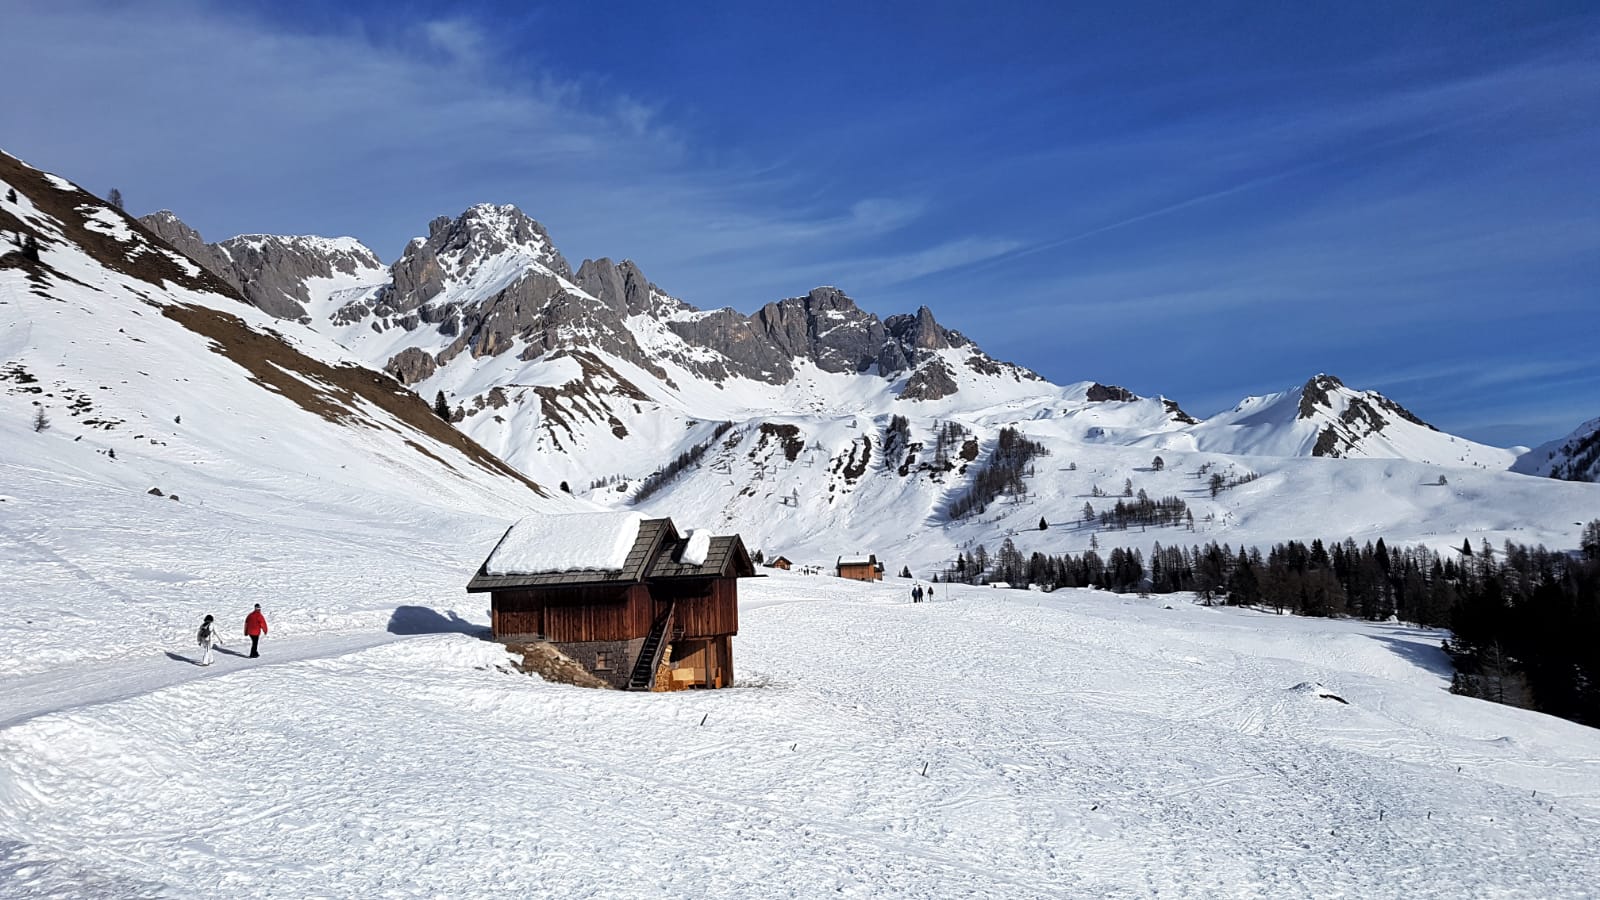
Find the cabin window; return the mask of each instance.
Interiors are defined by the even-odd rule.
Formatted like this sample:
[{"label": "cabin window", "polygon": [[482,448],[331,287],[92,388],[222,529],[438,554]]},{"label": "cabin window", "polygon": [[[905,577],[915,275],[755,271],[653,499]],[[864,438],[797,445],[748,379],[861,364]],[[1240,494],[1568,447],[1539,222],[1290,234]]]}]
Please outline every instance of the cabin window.
[{"label": "cabin window", "polygon": [[595,659],[595,668],[597,671],[604,670],[608,670],[610,667],[609,653],[606,651],[597,651]]}]

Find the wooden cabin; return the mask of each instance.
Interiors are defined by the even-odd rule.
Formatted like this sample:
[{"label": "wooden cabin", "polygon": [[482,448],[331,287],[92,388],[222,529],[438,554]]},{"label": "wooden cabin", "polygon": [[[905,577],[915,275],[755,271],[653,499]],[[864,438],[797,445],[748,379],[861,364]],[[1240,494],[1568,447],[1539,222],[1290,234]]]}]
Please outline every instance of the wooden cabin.
[{"label": "wooden cabin", "polygon": [[836,573],[838,577],[867,581],[878,581],[882,579],[883,567],[876,559],[875,555],[870,554],[865,556],[838,557],[836,564]]},{"label": "wooden cabin", "polygon": [[792,562],[784,556],[780,556],[770,562],[769,567],[790,571],[792,568]]},{"label": "wooden cabin", "polygon": [[[738,631],[737,578],[755,576],[754,567],[740,536],[713,536],[694,553],[690,536],[680,534],[670,518],[644,519],[632,514],[602,513],[598,514],[531,517],[511,526],[468,584],[468,593],[490,592],[492,635],[499,640],[546,640],[602,680],[618,688],[636,690],[727,687],[734,681],[731,639]],[[632,515],[638,530],[619,568],[519,571],[541,565],[493,565],[501,548],[518,539],[518,527],[558,528],[578,519],[624,521]]]}]

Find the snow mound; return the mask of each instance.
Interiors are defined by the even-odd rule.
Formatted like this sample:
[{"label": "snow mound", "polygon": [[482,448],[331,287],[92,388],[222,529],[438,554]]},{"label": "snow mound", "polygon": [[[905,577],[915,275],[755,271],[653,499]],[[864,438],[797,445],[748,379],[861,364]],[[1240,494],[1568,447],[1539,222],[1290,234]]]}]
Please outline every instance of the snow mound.
[{"label": "snow mound", "polygon": [[1319,683],[1309,682],[1302,682],[1289,689],[1291,692],[1319,699],[1330,699],[1348,705],[1349,701],[1331,691]]},{"label": "snow mound", "polygon": [[527,516],[512,525],[484,565],[487,575],[519,575],[579,571],[617,571],[623,568],[628,554],[637,539],[643,515],[633,512],[610,512],[605,513]]},{"label": "snow mound", "polygon": [[681,557],[681,562],[688,565],[699,566],[705,563],[709,551],[711,535],[707,529],[693,529],[689,531],[688,540]]}]

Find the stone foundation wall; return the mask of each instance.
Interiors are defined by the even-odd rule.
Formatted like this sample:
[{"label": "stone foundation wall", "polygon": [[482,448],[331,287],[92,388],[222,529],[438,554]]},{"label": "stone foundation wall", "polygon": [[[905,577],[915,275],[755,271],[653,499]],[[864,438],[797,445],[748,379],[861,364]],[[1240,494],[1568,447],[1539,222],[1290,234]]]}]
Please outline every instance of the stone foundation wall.
[{"label": "stone foundation wall", "polygon": [[[635,662],[645,642],[644,637],[628,641],[562,642],[554,644],[566,655],[580,664],[596,677],[618,688],[626,688]],[[607,657],[607,669],[597,668],[598,658],[603,652]]]}]

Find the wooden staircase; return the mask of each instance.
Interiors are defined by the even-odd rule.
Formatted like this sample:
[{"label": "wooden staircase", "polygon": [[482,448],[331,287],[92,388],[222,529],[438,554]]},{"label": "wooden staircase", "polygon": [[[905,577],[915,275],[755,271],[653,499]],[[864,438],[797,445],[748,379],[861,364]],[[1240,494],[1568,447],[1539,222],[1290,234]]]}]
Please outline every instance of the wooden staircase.
[{"label": "wooden staircase", "polygon": [[653,688],[656,674],[663,654],[668,643],[667,635],[671,633],[675,609],[675,604],[669,606],[666,612],[654,625],[646,638],[629,679],[627,690],[648,691]]}]

